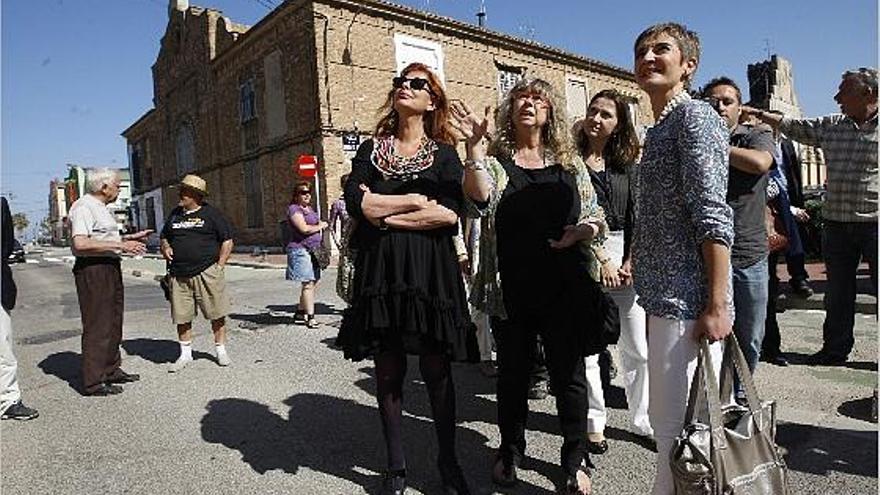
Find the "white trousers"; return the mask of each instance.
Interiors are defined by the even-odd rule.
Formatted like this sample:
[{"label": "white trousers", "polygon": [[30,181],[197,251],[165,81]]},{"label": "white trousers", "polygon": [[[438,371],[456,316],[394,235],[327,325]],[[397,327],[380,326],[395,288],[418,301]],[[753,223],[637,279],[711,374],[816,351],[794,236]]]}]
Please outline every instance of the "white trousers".
[{"label": "white trousers", "polygon": [[599,363],[599,354],[595,354],[585,358],[585,367],[587,382],[587,397],[588,401],[587,416],[587,433],[603,433],[607,422],[607,415],[601,379]]},{"label": "white trousers", "polygon": [[[699,345],[693,336],[694,320],[673,320],[649,315],[648,322],[648,366],[650,375],[649,408],[650,422],[653,427],[658,449],[656,472],[652,495],[674,495],[674,487],[669,462],[669,456],[675,439],[680,433],[683,427],[690,386],[696,367]],[[710,345],[712,364],[717,370],[722,358],[722,347],[720,343]]]},{"label": "white trousers", "polygon": [[648,343],[645,311],[637,304],[635,290],[630,286],[609,292],[613,299],[618,306],[620,319],[621,331],[618,347],[620,358],[620,369],[630,415],[635,433],[647,436],[653,435],[653,431],[648,414],[649,392]]},{"label": "white trousers", "polygon": [[494,346],[494,340],[491,334],[490,329],[489,317],[484,313],[471,306],[471,310],[472,320],[476,327],[476,337],[481,361],[492,361],[492,353]]},{"label": "white trousers", "polygon": [[[609,293],[619,308],[621,331],[618,347],[620,355],[620,368],[631,419],[636,433],[650,437],[653,433],[648,415],[648,398],[649,394],[648,371],[648,350],[645,312],[636,302],[636,295],[632,285],[611,290]],[[588,433],[602,432],[605,427],[607,415],[604,402],[597,356],[591,356],[586,362],[588,401]],[[623,260],[624,240],[622,231],[609,232],[604,245],[607,254],[617,265]]]},{"label": "white trousers", "polygon": [[19,401],[21,396],[19,386],[17,380],[17,361],[12,351],[12,325],[10,316],[4,308],[0,307],[0,414],[4,413],[7,408]]}]

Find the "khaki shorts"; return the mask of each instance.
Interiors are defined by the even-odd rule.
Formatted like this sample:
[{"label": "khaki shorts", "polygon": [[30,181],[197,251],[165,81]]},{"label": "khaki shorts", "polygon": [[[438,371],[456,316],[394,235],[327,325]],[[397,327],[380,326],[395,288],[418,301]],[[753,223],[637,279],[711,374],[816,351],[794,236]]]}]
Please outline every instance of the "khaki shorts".
[{"label": "khaki shorts", "polygon": [[197,275],[190,277],[170,277],[170,283],[172,319],[175,324],[183,324],[192,322],[199,308],[206,319],[213,321],[227,316],[230,310],[230,301],[226,292],[225,273],[225,268],[215,263]]}]

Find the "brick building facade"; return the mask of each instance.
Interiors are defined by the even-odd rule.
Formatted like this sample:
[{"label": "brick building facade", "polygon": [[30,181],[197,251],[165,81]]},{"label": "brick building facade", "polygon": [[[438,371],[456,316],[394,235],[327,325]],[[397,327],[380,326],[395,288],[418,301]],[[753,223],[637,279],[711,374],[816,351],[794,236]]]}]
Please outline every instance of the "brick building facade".
[{"label": "brick building facade", "polygon": [[223,210],[235,225],[238,245],[280,246],[280,225],[296,178],[291,166],[302,153],[319,157],[320,209],[326,214],[328,202],[340,194],[340,177],[349,170],[356,143],[369,137],[394,75],[409,62],[420,61],[437,69],[451,98],[461,98],[477,108],[496,103],[501,94],[525,73],[549,79],[566,97],[570,115],[583,117],[589,97],[602,89],[615,88],[632,97],[639,124],[649,123],[650,110],[629,71],[546,46],[495,32],[477,26],[377,0],[288,0],[251,27],[235,24],[218,11],[189,5],[186,0],[171,0],[169,19],[153,71],[154,107],[122,133],[128,143],[134,193],[133,213],[141,228],[161,228],[161,222],[178,200],[173,186],[186,172],[198,173],[208,182],[210,201]]}]

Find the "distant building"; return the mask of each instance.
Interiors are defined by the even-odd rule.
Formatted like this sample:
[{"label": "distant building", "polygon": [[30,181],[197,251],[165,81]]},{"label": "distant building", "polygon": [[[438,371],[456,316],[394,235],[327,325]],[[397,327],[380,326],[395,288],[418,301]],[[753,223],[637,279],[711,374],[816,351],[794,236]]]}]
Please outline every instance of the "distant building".
[{"label": "distant building", "polygon": [[[780,111],[789,118],[803,118],[803,114],[797,98],[795,89],[793,72],[791,62],[778,55],[772,55],[770,60],[748,65],[748,72],[750,103],[757,108]],[[802,167],[802,176],[804,187],[815,189],[824,187],[826,174],[824,160],[821,149],[804,145],[797,145]]]},{"label": "distant building", "polygon": [[68,205],[66,199],[66,182],[58,179],[50,180],[48,219],[50,230],[49,234],[52,245],[66,245],[68,237],[67,224],[67,219]]},{"label": "distant building", "polygon": [[[53,243],[64,245],[69,244],[69,227],[67,223],[67,213],[71,205],[78,199],[87,193],[87,175],[90,170],[102,167],[92,166],[83,166],[68,164],[68,177],[62,181],[56,179],[50,182],[49,213],[49,218],[53,226]],[[108,205],[116,218],[120,231],[129,230],[132,226],[130,209],[132,195],[130,170],[124,169],[115,169],[120,177],[120,184],[119,195],[116,201]]]},{"label": "distant building", "polygon": [[328,203],[340,194],[339,178],[350,170],[350,160],[359,143],[369,136],[377,120],[377,111],[389,90],[392,77],[409,62],[420,61],[434,68],[444,81],[449,96],[466,100],[477,108],[496,103],[500,95],[526,74],[538,75],[554,83],[565,96],[570,115],[583,117],[590,96],[603,89],[614,88],[631,97],[639,126],[652,120],[649,106],[628,70],[455,20],[377,0],[287,0],[252,27],[232,22],[217,10],[192,6],[185,0],[170,1],[169,18],[156,61],[152,67],[154,94],[152,108],[121,133],[127,140],[133,190],[132,213],[138,228],[161,229],[164,217],[177,202],[176,184],[185,173],[197,173],[208,182],[209,200],[224,211],[235,225],[238,245],[280,245],[282,235],[278,223],[283,220],[296,178],[291,166],[301,154],[317,155],[319,162],[320,211],[326,216]]}]

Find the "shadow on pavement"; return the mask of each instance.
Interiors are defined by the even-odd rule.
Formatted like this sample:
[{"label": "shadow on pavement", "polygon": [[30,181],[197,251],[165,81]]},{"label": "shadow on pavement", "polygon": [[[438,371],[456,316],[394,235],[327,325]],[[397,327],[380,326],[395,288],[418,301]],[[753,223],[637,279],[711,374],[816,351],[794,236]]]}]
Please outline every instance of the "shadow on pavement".
[{"label": "shadow on pavement", "polygon": [[[266,310],[262,312],[249,314],[239,313],[233,313],[229,315],[229,319],[241,322],[239,326],[251,329],[255,329],[260,327],[280,325],[293,325],[297,323],[294,320],[295,305],[266,305]],[[315,303],[315,314],[318,316],[338,316],[342,314],[341,310],[337,309],[333,306],[322,303]]]},{"label": "shadow on pavement", "polygon": [[[497,401],[482,396],[490,395],[494,396],[496,391],[495,380],[487,378],[480,373],[476,364],[456,363],[453,367],[453,377],[456,394],[456,404],[457,422],[479,422],[493,425],[493,429],[497,431]],[[407,377],[404,381],[403,394],[403,409],[405,413],[421,418],[431,418],[432,414],[425,385],[420,374],[418,356],[408,356]],[[527,422],[527,431],[538,431],[558,436],[560,432],[558,416],[531,410]],[[482,456],[473,456],[467,444],[459,443],[458,450],[462,466],[482,466],[482,473],[490,473],[496,449],[487,449],[485,445],[479,445],[488,452]],[[561,469],[558,464],[544,461],[529,456],[528,447],[522,468],[534,471],[555,483],[561,481]],[[359,370],[368,376],[358,381],[354,384],[372,396],[375,392],[375,375],[373,367],[364,367]],[[520,483],[521,487],[510,491],[503,491],[497,486],[493,488],[501,493],[543,493],[543,489],[527,483]],[[486,478],[488,474],[480,474],[472,479]],[[543,400],[554,401],[554,397],[550,396]],[[460,427],[458,431],[471,431]],[[536,401],[528,401],[533,406]],[[433,433],[430,434],[433,446]],[[428,469],[435,469],[430,464]],[[463,436],[459,433],[459,441]]]},{"label": "shadow on pavement", "polygon": [[618,441],[623,441],[637,445],[645,449],[655,453],[657,452],[656,442],[648,437],[634,433],[630,431],[613,427],[606,426],[604,434],[605,433],[606,438]]},{"label": "shadow on pavement", "polygon": [[876,460],[878,455],[877,432],[833,429],[794,423],[780,423],[777,428],[777,442],[789,449],[789,455],[784,459],[791,470],[824,476],[832,472],[836,472],[876,478],[878,474]]},{"label": "shadow on pavement", "polygon": [[274,315],[269,312],[262,312],[253,314],[229,313],[229,319],[242,322],[246,325],[238,325],[251,328],[280,325],[295,325],[293,314],[285,315]]},{"label": "shadow on pavement", "polygon": [[80,354],[72,351],[65,351],[56,353],[50,355],[41,361],[38,366],[45,374],[54,376],[64,381],[76,392],[80,394],[81,370],[80,372],[81,360]]},{"label": "shadow on pavement", "polygon": [[845,402],[839,406],[837,410],[841,415],[873,423],[878,423],[872,416],[872,396],[860,399],[855,399]]},{"label": "shadow on pavement", "polygon": [[[179,343],[176,341],[161,339],[137,338],[122,341],[121,345],[127,354],[133,356],[137,356],[156,364],[160,364],[173,363],[179,357],[180,351]],[[203,352],[193,350],[193,359],[203,359],[214,360],[213,355]]]},{"label": "shadow on pavement", "polygon": [[[385,468],[383,443],[379,418],[376,408],[363,405],[350,400],[319,394],[296,394],[283,402],[290,408],[287,419],[273,412],[267,406],[248,400],[233,398],[213,400],[206,405],[207,412],[200,422],[203,439],[240,451],[243,460],[256,472],[262,474],[275,469],[294,474],[304,467],[350,481],[373,494],[381,484],[381,473]],[[440,483],[435,464],[434,428],[431,420],[419,417],[404,416],[403,427],[407,451],[411,453],[407,460],[408,485],[424,493],[438,493]],[[459,459],[470,479],[484,478],[485,473],[478,473],[466,467],[473,466],[475,458],[488,458],[490,454],[485,436],[471,430],[459,428],[457,434],[459,453],[465,454]],[[415,455],[424,452],[433,454]]]},{"label": "shadow on pavement", "polygon": [[[878,363],[871,361],[848,361],[839,367],[856,370],[871,371],[878,371]],[[803,365],[810,366],[807,363],[811,355],[802,353],[792,352],[783,352],[783,356],[788,360],[790,364],[797,365]]]},{"label": "shadow on pavement", "polygon": [[[333,305],[329,305],[321,302],[315,302],[315,315],[331,315],[342,316],[342,310]],[[293,315],[298,306],[294,305],[277,305],[272,304],[266,305],[266,309],[271,312],[285,312]]]}]

